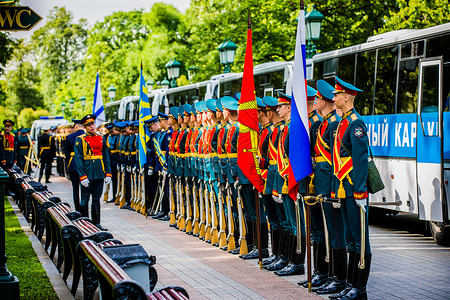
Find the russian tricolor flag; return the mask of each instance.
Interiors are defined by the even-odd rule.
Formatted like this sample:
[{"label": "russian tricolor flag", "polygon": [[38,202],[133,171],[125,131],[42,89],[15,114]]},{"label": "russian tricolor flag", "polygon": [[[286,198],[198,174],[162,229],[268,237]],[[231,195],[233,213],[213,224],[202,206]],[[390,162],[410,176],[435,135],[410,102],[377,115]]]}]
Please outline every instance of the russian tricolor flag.
[{"label": "russian tricolor flag", "polygon": [[292,94],[291,115],[289,146],[289,157],[295,180],[289,180],[289,189],[296,187],[299,181],[312,173],[312,164],[310,146],[308,118],[307,105],[306,65],[305,28],[305,13],[302,9],[298,18],[298,26],[296,40],[294,67],[294,72],[292,84],[293,88]]}]

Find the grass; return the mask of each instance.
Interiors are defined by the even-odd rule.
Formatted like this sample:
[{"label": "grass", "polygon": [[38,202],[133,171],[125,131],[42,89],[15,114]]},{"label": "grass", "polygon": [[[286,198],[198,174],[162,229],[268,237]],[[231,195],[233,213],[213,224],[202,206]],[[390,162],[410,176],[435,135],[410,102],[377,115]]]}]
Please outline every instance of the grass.
[{"label": "grass", "polygon": [[10,203],[5,199],[5,227],[6,245],[7,267],[10,272],[19,279],[20,293],[20,299],[31,299],[35,300],[48,299],[58,299],[48,277],[32,247],[31,242],[23,231]]}]

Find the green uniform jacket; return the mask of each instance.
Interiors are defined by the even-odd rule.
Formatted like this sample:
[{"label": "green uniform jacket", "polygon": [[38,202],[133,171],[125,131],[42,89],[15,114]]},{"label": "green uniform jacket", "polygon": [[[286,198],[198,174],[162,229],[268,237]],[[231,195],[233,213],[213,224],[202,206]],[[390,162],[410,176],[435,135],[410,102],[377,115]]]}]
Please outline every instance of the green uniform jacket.
[{"label": "green uniform jacket", "polygon": [[75,153],[74,159],[76,164],[78,173],[81,181],[87,178],[90,180],[103,179],[106,177],[111,177],[111,171],[109,157],[108,155],[106,142],[102,135],[90,135],[84,134],[76,138],[74,151]]}]

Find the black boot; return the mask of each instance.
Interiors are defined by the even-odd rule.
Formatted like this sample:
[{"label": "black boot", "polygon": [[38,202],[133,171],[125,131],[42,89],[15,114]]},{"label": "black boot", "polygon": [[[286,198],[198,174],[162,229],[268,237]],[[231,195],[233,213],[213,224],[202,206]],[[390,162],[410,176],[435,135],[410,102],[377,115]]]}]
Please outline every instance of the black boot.
[{"label": "black boot", "polygon": [[354,282],[354,278],[355,268],[357,268],[358,261],[356,258],[356,252],[354,251],[349,251],[349,257],[347,271],[347,284],[345,289],[339,293],[338,294],[330,295],[329,298],[334,300],[340,298],[344,296],[353,288]]},{"label": "black boot", "polygon": [[273,230],[273,228],[270,232],[271,237],[271,241],[272,255],[262,262],[263,267],[269,265],[275,261],[278,260],[279,256],[279,244],[280,234],[280,230]]},{"label": "black boot", "polygon": [[[319,287],[326,283],[328,279],[328,264],[325,260],[326,254],[326,245],[324,244],[316,243],[315,267],[314,274],[314,275],[311,281],[311,287]],[[303,284],[303,287],[307,288],[308,286],[307,282]]]},{"label": "black boot", "polygon": [[356,299],[367,300],[367,292],[366,288],[368,279],[370,272],[372,254],[365,255],[365,268],[361,270],[358,266],[359,260],[359,255],[356,254],[354,275],[354,283],[352,289],[345,295],[342,297],[336,299],[341,300],[352,300]]},{"label": "black boot", "polygon": [[283,230],[281,231],[280,242],[280,252],[279,259],[273,262],[272,264],[265,266],[265,269],[269,271],[275,271],[280,270],[287,266],[289,262],[289,249],[290,245],[289,236],[289,232]]},{"label": "black boot", "polygon": [[306,252],[306,238],[302,236],[301,239],[301,253],[296,253],[297,245],[297,236],[292,234],[289,236],[290,242],[290,261],[288,265],[284,268],[273,273],[279,276],[302,275],[305,273],[304,265],[304,261]]},{"label": "black boot", "polygon": [[322,287],[315,292],[318,294],[331,294],[338,293],[345,289],[346,285],[347,269],[347,256],[346,249],[333,249],[332,254],[332,281],[328,284]]},{"label": "black boot", "polygon": [[47,176],[45,182],[46,183],[51,183],[51,182]]},{"label": "black boot", "polygon": [[86,217],[90,216],[88,214],[88,206],[86,205],[84,206],[79,206],[79,211],[82,217]]},{"label": "black boot", "polygon": [[91,206],[91,210],[92,220],[93,224],[101,230],[103,231],[107,231],[107,229],[103,228],[100,224],[100,204],[94,204]]}]

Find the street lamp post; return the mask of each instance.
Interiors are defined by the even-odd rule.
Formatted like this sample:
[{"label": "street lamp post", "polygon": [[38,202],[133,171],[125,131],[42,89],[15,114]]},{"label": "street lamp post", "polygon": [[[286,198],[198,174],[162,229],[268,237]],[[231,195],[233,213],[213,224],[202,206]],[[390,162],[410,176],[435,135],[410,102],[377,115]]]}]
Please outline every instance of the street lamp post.
[{"label": "street lamp post", "polygon": [[69,107],[70,109],[69,114],[70,118],[72,116],[72,112],[74,107],[74,100],[71,98],[69,101]]},{"label": "street lamp post", "polygon": [[114,99],[116,94],[116,88],[111,84],[109,88],[107,89],[108,93],[108,96],[111,103]]},{"label": "street lamp post", "polygon": [[175,88],[173,87],[177,87],[177,83],[176,80],[180,75],[181,66],[182,66],[181,62],[180,62],[175,59],[171,59],[165,66],[165,67],[167,70],[170,83],[170,87]]},{"label": "street lamp post", "polygon": [[325,16],[318,11],[314,9],[314,5],[312,10],[306,14],[305,18],[306,34],[306,39],[307,43],[306,50],[306,58],[310,59],[316,54],[317,48],[315,44],[320,38],[321,27],[321,23]]},{"label": "street lamp post", "polygon": [[235,43],[231,41],[230,37],[228,41],[224,40],[224,42],[216,49],[219,50],[220,59],[220,63],[225,66],[223,72],[226,73],[230,73],[231,71],[231,64],[233,64],[235,55],[235,52],[238,47]]},{"label": "street lamp post", "polygon": [[168,89],[170,85],[169,79],[168,81],[167,78],[164,78],[163,82],[162,80],[161,83],[161,88],[164,89]]},{"label": "street lamp post", "polygon": [[82,107],[83,113],[84,115],[84,109],[86,102],[86,97],[82,96],[80,98],[80,103]]},{"label": "street lamp post", "polygon": [[61,110],[63,114],[64,118],[65,116],[65,109],[66,105],[63,101],[61,104]]}]

